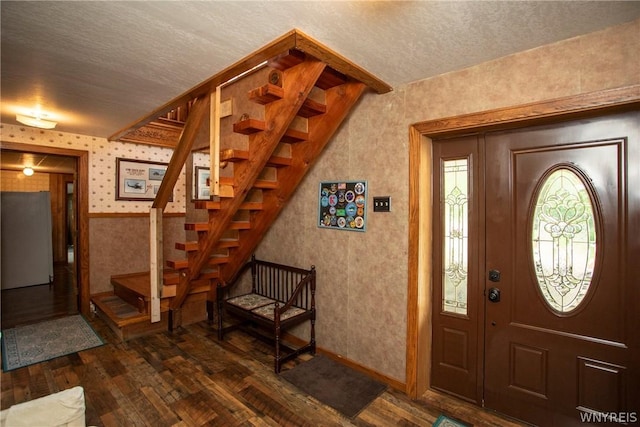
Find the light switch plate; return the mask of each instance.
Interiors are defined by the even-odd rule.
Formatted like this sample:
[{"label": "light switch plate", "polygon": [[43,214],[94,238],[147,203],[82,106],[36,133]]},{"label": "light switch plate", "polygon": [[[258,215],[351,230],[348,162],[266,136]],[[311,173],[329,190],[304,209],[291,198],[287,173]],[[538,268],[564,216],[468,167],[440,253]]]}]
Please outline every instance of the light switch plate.
[{"label": "light switch plate", "polygon": [[383,196],[379,197],[373,197],[373,211],[376,212],[390,212],[390,196]]}]

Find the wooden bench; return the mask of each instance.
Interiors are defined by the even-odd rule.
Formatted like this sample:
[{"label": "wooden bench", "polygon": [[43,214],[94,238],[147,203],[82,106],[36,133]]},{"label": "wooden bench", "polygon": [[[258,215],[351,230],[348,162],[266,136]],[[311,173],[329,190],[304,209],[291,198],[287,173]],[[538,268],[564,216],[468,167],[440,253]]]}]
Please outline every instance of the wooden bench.
[{"label": "wooden bench", "polygon": [[[218,284],[217,293],[218,315],[218,338],[223,341],[225,332],[240,328],[255,333],[260,330],[259,337],[268,339],[275,345],[274,365],[276,374],[280,372],[282,364],[306,352],[316,354],[315,328],[316,310],[315,304],[316,274],[314,265],[309,270],[260,260],[252,256],[251,260],[244,265],[230,284]],[[282,335],[284,331],[305,321],[310,321],[310,341],[296,350],[282,343]],[[230,296],[247,271],[251,271],[251,292]],[[223,324],[232,318],[237,321],[228,327]]]}]

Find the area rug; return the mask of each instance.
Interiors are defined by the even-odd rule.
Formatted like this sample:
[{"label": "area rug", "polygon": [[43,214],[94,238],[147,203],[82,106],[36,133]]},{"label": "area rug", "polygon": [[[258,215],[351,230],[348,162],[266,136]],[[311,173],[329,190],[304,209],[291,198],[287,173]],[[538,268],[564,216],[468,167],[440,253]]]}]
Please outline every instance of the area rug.
[{"label": "area rug", "polygon": [[432,425],[434,427],[469,427],[469,425],[457,420],[448,417],[444,415],[440,415]]},{"label": "area rug", "polygon": [[76,315],[43,322],[4,330],[1,338],[2,344],[2,370],[6,372],[22,367],[27,366],[76,352],[103,345],[103,341],[81,315]]},{"label": "area rug", "polygon": [[289,370],[282,373],[282,377],[302,391],[350,418],[354,418],[377,397],[386,390],[386,385],[376,381],[361,373],[321,355],[317,355],[313,358],[300,364]]}]

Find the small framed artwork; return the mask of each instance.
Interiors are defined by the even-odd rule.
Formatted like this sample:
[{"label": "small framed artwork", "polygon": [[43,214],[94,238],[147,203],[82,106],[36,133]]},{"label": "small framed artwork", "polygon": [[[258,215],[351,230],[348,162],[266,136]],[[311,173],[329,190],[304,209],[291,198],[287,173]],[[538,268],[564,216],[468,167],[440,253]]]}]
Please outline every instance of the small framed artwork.
[{"label": "small framed artwork", "polygon": [[116,158],[116,200],[154,200],[166,171],[168,164],[134,159]]},{"label": "small framed artwork", "polygon": [[341,230],[358,231],[365,231],[366,227],[366,199],[367,183],[363,180],[358,181],[336,181],[320,182],[319,189],[319,204],[318,227]]},{"label": "small framed artwork", "polygon": [[195,166],[194,178],[195,186],[194,199],[199,200],[210,200],[210,167]]}]

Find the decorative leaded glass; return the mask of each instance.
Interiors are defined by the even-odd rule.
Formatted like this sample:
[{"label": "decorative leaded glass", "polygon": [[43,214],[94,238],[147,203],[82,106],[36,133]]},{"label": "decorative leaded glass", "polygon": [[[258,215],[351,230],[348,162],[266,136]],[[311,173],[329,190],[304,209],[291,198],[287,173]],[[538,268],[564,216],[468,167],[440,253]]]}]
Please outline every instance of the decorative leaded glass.
[{"label": "decorative leaded glass", "polygon": [[443,184],[444,210],[443,214],[444,234],[443,263],[443,311],[467,315],[468,260],[468,159],[463,159],[443,161]]},{"label": "decorative leaded glass", "polygon": [[536,202],[532,226],[532,253],[538,285],[543,297],[552,309],[562,313],[567,313],[576,309],[586,295],[592,280],[596,256],[596,230],[593,206],[584,183],[573,170],[562,168],[551,173],[541,185]]}]

